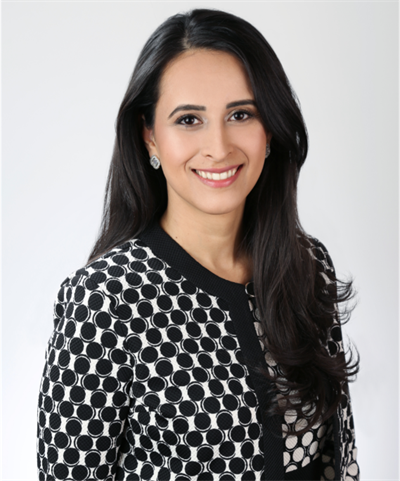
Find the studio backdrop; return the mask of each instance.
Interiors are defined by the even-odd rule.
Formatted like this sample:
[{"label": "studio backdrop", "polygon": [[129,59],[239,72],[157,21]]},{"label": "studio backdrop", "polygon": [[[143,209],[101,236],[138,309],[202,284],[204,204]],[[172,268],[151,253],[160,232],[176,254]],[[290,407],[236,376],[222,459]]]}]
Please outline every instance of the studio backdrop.
[{"label": "studio backdrop", "polygon": [[362,480],[399,480],[398,460],[398,198],[398,2],[51,2],[2,2],[3,167],[3,314],[2,318],[3,384],[3,481],[36,480],[36,417],[37,401],[46,345],[53,328],[53,303],[61,281],[86,262],[100,225],[105,182],[114,142],[114,121],[138,55],[149,34],[170,15],[197,7],[218,8],[243,17],[261,31],[276,52],[300,100],[310,139],[310,151],[299,180],[299,216],[306,231],[321,240],[330,252],[339,277],[353,277],[359,300],[350,322],[343,328],[347,346],[352,340],[361,355],[361,370],[351,390]]}]

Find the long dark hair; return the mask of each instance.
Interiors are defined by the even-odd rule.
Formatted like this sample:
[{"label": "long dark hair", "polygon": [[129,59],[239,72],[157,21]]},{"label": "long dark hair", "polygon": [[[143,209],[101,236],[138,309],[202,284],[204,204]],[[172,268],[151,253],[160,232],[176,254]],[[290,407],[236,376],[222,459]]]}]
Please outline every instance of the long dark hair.
[{"label": "long dark hair", "polygon": [[[254,267],[253,276],[256,300],[265,334],[264,343],[273,358],[282,368],[286,378],[279,380],[280,387],[291,388],[296,394],[286,394],[278,404],[276,397],[268,408],[268,414],[283,414],[288,409],[293,409],[303,416],[302,409],[311,403],[315,407],[314,414],[307,417],[307,426],[293,434],[302,434],[320,419],[325,420],[334,413],[341,399],[342,389],[358,370],[359,359],[353,363],[342,352],[332,356],[327,352],[328,334],[335,321],[343,323],[350,313],[350,308],[346,307],[339,312],[335,306],[354,297],[353,281],[343,282],[337,279],[332,268],[330,276],[332,283],[326,286],[323,276],[319,275],[322,264],[308,253],[313,241],[300,226],[297,209],[297,186],[298,176],[307,154],[308,144],[306,127],[299,107],[299,103],[279,60],[269,44],[258,30],[246,21],[230,13],[211,9],[196,9],[169,17],[150,37],[141,51],[119,111],[116,124],[116,140],[107,182],[103,217],[100,234],[88,261],[93,260],[112,248],[140,234],[152,221],[161,217],[167,207],[167,185],[162,169],[155,170],[150,166],[148,153],[142,137],[143,118],[147,127],[153,128],[155,109],[159,96],[160,80],[167,63],[189,49],[207,49],[227,52],[240,60],[247,72],[257,106],[265,129],[272,134],[271,153],[255,186],[246,199],[243,222],[243,237],[241,246],[252,258]],[[262,374],[274,380],[272,374],[259,368]]]}]

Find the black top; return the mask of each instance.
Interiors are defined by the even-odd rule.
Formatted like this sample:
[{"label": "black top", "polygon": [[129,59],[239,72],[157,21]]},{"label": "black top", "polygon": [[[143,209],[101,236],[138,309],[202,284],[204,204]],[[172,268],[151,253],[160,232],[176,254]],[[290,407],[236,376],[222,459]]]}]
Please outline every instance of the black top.
[{"label": "black top", "polygon": [[[290,412],[283,417],[266,418],[262,407],[267,405],[268,381],[251,367],[260,362],[276,373],[279,368],[263,347],[252,282],[242,285],[218,277],[196,261],[155,222],[138,237],[116,248],[69,277],[63,282],[55,304],[55,329],[49,341],[39,398],[38,419],[38,471],[40,480],[64,479],[149,480],[294,480],[339,479],[344,457],[339,451],[339,423],[335,419],[316,425],[301,437],[285,435],[286,428],[303,422]],[[352,469],[358,468],[352,446],[347,451]],[[281,426],[278,436],[272,426]]]}]

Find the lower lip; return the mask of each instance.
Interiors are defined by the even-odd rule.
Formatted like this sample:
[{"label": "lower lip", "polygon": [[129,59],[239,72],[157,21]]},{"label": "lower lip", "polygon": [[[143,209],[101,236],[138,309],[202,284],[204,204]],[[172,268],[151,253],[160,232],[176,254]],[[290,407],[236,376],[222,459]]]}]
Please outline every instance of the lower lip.
[{"label": "lower lip", "polygon": [[236,180],[239,175],[242,168],[242,166],[240,166],[237,170],[235,174],[227,179],[217,180],[206,179],[202,177],[194,171],[193,171],[197,178],[205,184],[209,186],[218,188],[225,187],[229,186],[230,185]]}]

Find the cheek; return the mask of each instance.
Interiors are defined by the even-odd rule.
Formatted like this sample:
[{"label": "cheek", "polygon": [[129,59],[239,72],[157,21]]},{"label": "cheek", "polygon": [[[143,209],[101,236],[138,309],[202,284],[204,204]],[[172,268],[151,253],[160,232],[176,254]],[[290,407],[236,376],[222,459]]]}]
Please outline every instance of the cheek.
[{"label": "cheek", "polygon": [[246,132],[240,133],[237,139],[238,144],[239,144],[249,160],[253,165],[256,171],[257,169],[261,172],[264,162],[266,149],[267,137],[264,130],[261,126],[256,126],[250,130]]},{"label": "cheek", "polygon": [[194,138],[186,133],[173,128],[162,128],[157,131],[157,142],[160,155],[161,164],[167,169],[176,168],[189,160],[196,152],[196,143]]}]

